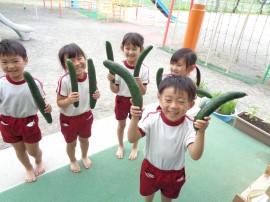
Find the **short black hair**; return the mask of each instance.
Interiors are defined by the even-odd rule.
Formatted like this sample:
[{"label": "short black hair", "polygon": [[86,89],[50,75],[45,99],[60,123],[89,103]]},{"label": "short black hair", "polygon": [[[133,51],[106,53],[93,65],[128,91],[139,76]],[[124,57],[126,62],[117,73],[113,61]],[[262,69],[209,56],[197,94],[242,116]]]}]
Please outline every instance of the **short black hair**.
[{"label": "short black hair", "polygon": [[0,56],[20,56],[24,59],[28,58],[27,57],[27,52],[25,48],[22,44],[15,40],[3,39],[5,40],[0,41]]},{"label": "short black hair", "polygon": [[193,81],[189,78],[182,75],[170,75],[163,79],[159,85],[158,91],[160,95],[163,93],[164,89],[171,87],[172,87],[176,90],[174,91],[178,91],[183,92],[181,91],[187,92],[189,101],[193,101],[195,99],[196,93],[196,86]]},{"label": "short black hair", "polygon": [[172,64],[176,63],[182,58],[186,59],[185,60],[186,68],[188,68],[192,65],[195,65],[196,67],[196,74],[197,79],[196,84],[198,87],[200,84],[201,78],[201,74],[199,69],[196,65],[197,58],[197,54],[195,52],[188,48],[182,48],[178,50],[172,55],[172,56],[170,60],[170,64]]},{"label": "short black hair", "polygon": [[121,45],[123,48],[124,46],[124,45],[128,44],[132,44],[134,46],[140,47],[142,50],[144,43],[144,39],[142,35],[138,33],[134,32],[130,32],[126,34],[125,33],[125,37],[124,35]]},{"label": "short black hair", "polygon": [[59,51],[58,56],[62,66],[65,71],[67,67],[66,66],[66,57],[69,58],[73,58],[77,56],[82,56],[86,59],[85,53],[83,51],[78,45],[74,43],[69,43],[71,44],[68,44],[62,47]]}]

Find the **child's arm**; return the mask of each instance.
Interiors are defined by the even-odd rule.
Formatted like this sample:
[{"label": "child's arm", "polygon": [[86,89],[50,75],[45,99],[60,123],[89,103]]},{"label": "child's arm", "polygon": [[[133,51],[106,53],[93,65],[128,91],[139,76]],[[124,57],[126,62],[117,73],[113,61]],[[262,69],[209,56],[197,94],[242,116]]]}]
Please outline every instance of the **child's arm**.
[{"label": "child's arm", "polygon": [[52,108],[50,104],[45,100],[45,107],[44,112],[47,113],[51,113],[52,112]]},{"label": "child's arm", "polygon": [[200,159],[203,153],[204,149],[204,143],[205,131],[209,124],[209,122],[208,121],[212,118],[208,117],[205,117],[204,120],[196,120],[195,123],[194,122],[196,128],[198,128],[196,136],[195,142],[189,145],[188,148],[190,155],[192,159],[196,160]]},{"label": "child's arm", "polygon": [[110,90],[114,93],[118,93],[119,91],[119,86],[114,84],[113,81],[115,78],[115,76],[109,73],[108,72],[107,78],[110,82]]},{"label": "child's arm", "polygon": [[142,82],[140,77],[134,77],[138,85],[142,95],[145,95],[147,90],[147,85],[144,85]]},{"label": "child's arm", "polygon": [[132,116],[129,126],[128,131],[128,139],[130,143],[133,143],[139,140],[142,136],[138,129],[138,125],[139,117],[141,117],[142,113],[142,112],[139,107],[135,106],[132,105],[130,111],[130,112]]},{"label": "child's arm", "polygon": [[97,89],[93,95],[94,100],[95,99],[99,99],[100,97],[100,93],[98,89]]},{"label": "child's arm", "polygon": [[69,105],[79,101],[79,93],[77,92],[73,92],[69,94],[68,97],[62,96],[58,94],[57,97],[57,103],[58,107],[63,108],[65,108],[69,106]]}]

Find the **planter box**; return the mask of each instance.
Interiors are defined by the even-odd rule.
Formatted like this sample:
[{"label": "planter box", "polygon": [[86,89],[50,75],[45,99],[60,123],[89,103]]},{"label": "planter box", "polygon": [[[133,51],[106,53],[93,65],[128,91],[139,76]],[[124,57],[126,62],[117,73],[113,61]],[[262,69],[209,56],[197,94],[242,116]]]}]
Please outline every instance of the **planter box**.
[{"label": "planter box", "polygon": [[245,113],[246,112],[242,112],[238,114],[235,117],[234,127],[240,130],[250,136],[267,145],[270,146],[270,133],[268,133],[261,129],[257,127],[245,120],[240,117],[241,115]]}]

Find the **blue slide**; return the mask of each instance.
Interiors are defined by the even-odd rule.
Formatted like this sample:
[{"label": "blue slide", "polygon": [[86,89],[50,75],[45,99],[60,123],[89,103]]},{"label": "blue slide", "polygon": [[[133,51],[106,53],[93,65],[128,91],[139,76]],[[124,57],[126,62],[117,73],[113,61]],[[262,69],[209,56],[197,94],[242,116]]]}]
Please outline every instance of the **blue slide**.
[{"label": "blue slide", "polygon": [[[157,0],[157,7],[162,13],[165,17],[168,17],[169,15],[169,11],[161,1],[162,0]],[[175,22],[176,21],[176,17],[175,16],[171,16],[171,21]],[[155,4],[156,3],[155,0],[151,0],[153,4],[154,3]]]}]

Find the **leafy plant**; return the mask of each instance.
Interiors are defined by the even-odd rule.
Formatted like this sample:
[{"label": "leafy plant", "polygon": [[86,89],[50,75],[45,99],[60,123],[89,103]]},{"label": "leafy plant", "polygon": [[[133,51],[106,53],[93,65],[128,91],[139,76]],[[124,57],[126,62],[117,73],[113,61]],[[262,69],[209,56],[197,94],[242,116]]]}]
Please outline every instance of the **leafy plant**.
[{"label": "leafy plant", "polygon": [[262,121],[265,123],[269,123],[270,125],[270,116],[268,117],[267,117]]},{"label": "leafy plant", "polygon": [[234,100],[230,100],[232,101],[227,102],[220,106],[219,111],[217,111],[221,114],[225,115],[229,115],[233,114],[237,105],[237,102]]},{"label": "leafy plant", "polygon": [[[229,115],[233,114],[235,110],[237,105],[237,101],[236,100],[233,100],[229,101],[220,106],[216,111],[218,113],[224,115]],[[213,98],[218,96],[222,94],[221,92],[216,92],[212,93]]]},{"label": "leafy plant", "polygon": [[250,120],[254,118],[255,118],[256,121],[256,115],[260,114],[260,110],[258,106],[252,105],[254,106],[249,107],[245,112],[245,116],[246,114]]},{"label": "leafy plant", "polygon": [[198,87],[205,90],[209,91],[208,84],[206,81],[202,81],[201,83],[200,81],[200,85]]}]

